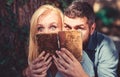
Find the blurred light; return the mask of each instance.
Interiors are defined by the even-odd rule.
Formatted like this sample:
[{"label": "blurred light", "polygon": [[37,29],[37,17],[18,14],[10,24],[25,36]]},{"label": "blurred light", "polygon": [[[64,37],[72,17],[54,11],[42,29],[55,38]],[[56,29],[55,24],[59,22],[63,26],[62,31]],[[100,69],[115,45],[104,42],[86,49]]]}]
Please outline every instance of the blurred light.
[{"label": "blurred light", "polygon": [[114,41],[120,41],[120,38],[116,36],[108,36]]},{"label": "blurred light", "polygon": [[115,22],[116,25],[119,26],[120,26],[120,19],[117,19]]},{"label": "blurred light", "polygon": [[102,30],[102,32],[107,33],[109,32],[109,29],[107,27],[103,27]]},{"label": "blurred light", "polygon": [[95,13],[99,11],[101,7],[100,3],[96,2],[95,1],[93,8]]},{"label": "blurred light", "polygon": [[106,0],[110,2],[110,1],[114,1],[112,0]]},{"label": "blurred light", "polygon": [[120,10],[120,0],[117,0],[116,4],[119,10]]}]

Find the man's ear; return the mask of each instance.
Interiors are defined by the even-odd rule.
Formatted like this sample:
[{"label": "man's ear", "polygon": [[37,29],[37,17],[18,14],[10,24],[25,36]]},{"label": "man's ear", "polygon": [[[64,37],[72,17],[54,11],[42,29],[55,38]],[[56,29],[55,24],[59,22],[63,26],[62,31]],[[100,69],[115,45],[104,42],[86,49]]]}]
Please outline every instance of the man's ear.
[{"label": "man's ear", "polygon": [[90,34],[92,35],[94,33],[96,26],[96,25],[97,24],[93,23],[90,28]]}]

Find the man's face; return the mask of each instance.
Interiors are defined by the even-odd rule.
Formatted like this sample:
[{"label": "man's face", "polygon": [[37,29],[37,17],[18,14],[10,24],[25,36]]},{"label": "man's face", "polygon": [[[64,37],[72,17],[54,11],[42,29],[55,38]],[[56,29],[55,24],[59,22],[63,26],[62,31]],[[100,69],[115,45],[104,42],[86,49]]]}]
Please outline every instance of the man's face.
[{"label": "man's face", "polygon": [[94,31],[95,27],[93,24],[90,28],[90,24],[89,26],[87,22],[88,21],[86,17],[81,18],[79,17],[74,18],[70,18],[66,16],[64,18],[64,24],[63,29],[64,31],[71,30],[80,30],[82,34],[83,44],[83,48],[87,48],[86,47],[88,43],[88,41],[90,37],[90,34],[91,36]]}]

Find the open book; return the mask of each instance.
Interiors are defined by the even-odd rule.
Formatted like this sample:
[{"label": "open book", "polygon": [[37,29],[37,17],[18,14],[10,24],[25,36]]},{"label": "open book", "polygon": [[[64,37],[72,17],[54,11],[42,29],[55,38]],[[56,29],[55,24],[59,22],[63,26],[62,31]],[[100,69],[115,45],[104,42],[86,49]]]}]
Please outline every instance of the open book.
[{"label": "open book", "polygon": [[60,50],[60,48],[64,48],[63,47],[70,51],[79,61],[81,61],[82,55],[82,41],[81,32],[79,31],[60,31],[57,33],[44,34],[40,34],[36,35],[37,39],[37,43],[39,48],[38,49],[39,52],[45,51],[51,54],[55,54],[56,49],[57,50]]}]

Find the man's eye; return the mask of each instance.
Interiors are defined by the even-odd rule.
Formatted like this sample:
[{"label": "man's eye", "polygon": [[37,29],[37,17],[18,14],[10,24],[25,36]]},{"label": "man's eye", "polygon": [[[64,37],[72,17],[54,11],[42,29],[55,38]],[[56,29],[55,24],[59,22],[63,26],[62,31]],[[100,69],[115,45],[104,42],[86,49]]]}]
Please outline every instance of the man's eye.
[{"label": "man's eye", "polygon": [[79,31],[80,30],[84,30],[86,28],[78,26],[74,28]]},{"label": "man's eye", "polygon": [[76,30],[78,30],[78,31],[82,29],[79,27],[77,27]]},{"label": "man's eye", "polygon": [[81,29],[77,29],[75,30],[81,31]]},{"label": "man's eye", "polygon": [[68,26],[65,26],[63,27],[67,30],[68,30],[72,29]]}]

